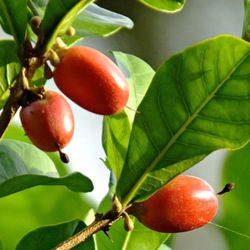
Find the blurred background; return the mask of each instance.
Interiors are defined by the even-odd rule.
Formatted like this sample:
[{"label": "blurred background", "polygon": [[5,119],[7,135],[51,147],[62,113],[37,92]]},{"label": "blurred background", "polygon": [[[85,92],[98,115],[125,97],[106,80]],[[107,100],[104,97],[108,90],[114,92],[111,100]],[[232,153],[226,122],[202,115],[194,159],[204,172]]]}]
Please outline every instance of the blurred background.
[{"label": "blurred background", "polygon": [[[132,30],[122,30],[116,34],[108,38],[92,38],[82,42],[86,45],[97,48],[105,53],[109,50],[117,50],[135,55],[143,59],[156,70],[162,62],[172,55],[195,43],[210,37],[220,34],[232,34],[241,37],[244,12],[244,8],[243,0],[188,0],[184,8],[181,12],[174,14],[164,14],[151,10],[134,0],[103,0],[97,2],[98,5],[108,9],[130,17],[134,22],[135,26]],[[76,131],[72,141],[68,147],[64,150],[70,157],[71,161],[70,165],[71,169],[79,171],[91,178],[94,184],[95,188],[92,193],[85,196],[88,204],[96,206],[102,199],[108,191],[108,186],[109,172],[105,167],[101,160],[105,155],[101,145],[102,117],[91,113],[80,108],[71,102],[76,118]],[[216,225],[208,225],[203,228],[187,233],[176,234],[172,239],[171,246],[172,250],[182,250],[186,249],[199,250],[228,250],[229,248],[226,241]],[[188,171],[188,173],[201,177],[208,181],[217,191],[221,190],[223,186],[222,179],[222,167],[227,152],[223,150],[214,153]],[[56,89],[54,82],[49,82],[48,88]],[[240,237],[245,238],[242,236],[236,236],[232,233],[233,237]],[[1,220],[0,222],[0,235],[1,233]],[[235,227],[230,229],[238,231]],[[221,207],[220,212],[224,209]],[[0,34],[1,38],[4,34]]]}]

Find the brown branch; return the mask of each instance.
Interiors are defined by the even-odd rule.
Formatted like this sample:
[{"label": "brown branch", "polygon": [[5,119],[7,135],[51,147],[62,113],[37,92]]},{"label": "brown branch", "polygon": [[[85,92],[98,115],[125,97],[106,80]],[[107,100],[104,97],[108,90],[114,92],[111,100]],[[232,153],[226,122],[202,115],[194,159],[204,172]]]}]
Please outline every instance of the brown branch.
[{"label": "brown branch", "polygon": [[20,99],[22,95],[23,78],[24,70],[25,72],[24,68],[22,68],[17,77],[15,85],[10,89],[10,96],[5,105],[1,113],[0,118],[0,137],[1,139],[6,129],[16,113],[19,107],[20,107],[19,102]]},{"label": "brown branch", "polygon": [[92,223],[84,229],[71,237],[63,242],[56,246],[53,250],[69,250],[83,242],[89,237],[98,232],[98,231],[102,231],[107,232],[110,226],[120,218],[123,212],[117,213],[112,210],[102,216],[97,216],[94,222]]},{"label": "brown branch", "polygon": [[23,66],[20,71],[17,77],[16,81],[14,85],[10,90],[10,96],[4,106],[2,111],[0,115],[0,139],[1,139],[3,135],[9,124],[12,120],[20,106],[20,102],[22,98],[23,94],[23,91],[28,88],[29,88],[29,82],[32,78],[36,70],[42,65],[44,61],[44,57],[39,58],[35,57],[29,58],[28,63],[29,64],[25,67]]}]

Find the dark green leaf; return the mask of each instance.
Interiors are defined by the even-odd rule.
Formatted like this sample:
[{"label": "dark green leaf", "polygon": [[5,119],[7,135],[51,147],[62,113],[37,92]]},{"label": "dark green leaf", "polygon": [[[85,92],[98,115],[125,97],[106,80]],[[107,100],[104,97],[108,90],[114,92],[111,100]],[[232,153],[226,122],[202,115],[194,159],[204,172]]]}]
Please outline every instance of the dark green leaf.
[{"label": "dark green leaf", "polygon": [[[29,249],[36,250],[50,250],[57,245],[70,237],[85,228],[87,226],[83,222],[78,220],[74,220],[69,222],[57,225],[43,227],[35,230],[26,235],[19,243],[16,248],[16,250],[25,250]],[[90,237],[83,243],[78,246],[72,249],[87,250],[94,250],[95,248],[93,237]]]},{"label": "dark green leaf", "polygon": [[16,53],[16,47],[14,41],[10,40],[4,40],[0,41],[0,93],[0,108],[2,108],[6,100],[9,96],[9,91],[10,87],[14,84],[16,78],[21,67]]},{"label": "dark green leaf", "polygon": [[0,205],[1,209],[0,218],[0,233],[2,242],[5,250],[13,250],[24,235],[33,230],[39,227],[50,224],[57,224],[66,221],[72,220],[76,218],[83,219],[90,208],[93,207],[93,203],[82,194],[73,192],[61,186],[38,186],[31,189],[28,189],[0,199]]},{"label": "dark green leaf", "polygon": [[14,36],[14,37],[16,41],[20,46],[24,40],[27,24],[27,0],[0,0],[0,23],[4,30],[6,32]]},{"label": "dark green leaf", "polygon": [[104,117],[103,124],[103,146],[105,150],[107,158],[105,162],[108,167],[113,171],[117,179],[119,178],[126,157],[128,144],[132,125],[136,110],[147,90],[154,74],[153,70],[150,66],[140,59],[136,57],[131,55],[118,52],[112,52],[119,66],[124,72],[129,82],[130,90],[130,95],[129,100],[127,106],[128,108],[118,114],[112,116],[108,116]]},{"label": "dark green leaf", "polygon": [[28,6],[30,10],[33,14],[34,15],[39,15],[41,17],[45,16],[44,15],[45,10],[49,0],[29,0],[28,2]]},{"label": "dark green leaf", "polygon": [[45,36],[46,45],[47,49],[51,47],[54,42],[56,37],[65,33],[67,29],[72,23],[75,18],[79,13],[81,11],[85,8],[86,8],[88,4],[89,4],[94,1],[92,0],[59,0],[61,1],[55,0],[50,0],[48,3],[41,26]]},{"label": "dark green leaf", "polygon": [[119,30],[124,27],[129,29],[133,27],[133,21],[127,17],[117,13],[102,8],[95,4],[90,4],[80,15],[79,14],[73,23],[73,26],[76,30],[76,34],[83,37],[90,36],[107,36]]},{"label": "dark green leaf", "polygon": [[186,1],[187,0],[139,0],[139,1],[147,6],[156,10],[168,13],[173,13],[181,10],[183,7]]},{"label": "dark green leaf", "polygon": [[75,173],[61,178],[56,177],[57,173],[56,169],[51,159],[46,154],[30,144],[12,140],[2,140],[0,143],[0,197],[2,197],[38,185],[63,185],[75,192],[87,192],[92,191],[93,187],[92,182],[85,176],[79,173]]},{"label": "dark green leaf", "polygon": [[141,199],[145,198],[167,183],[171,178],[192,166],[213,151],[222,148],[235,149],[241,147],[249,140],[250,128],[250,86],[249,82],[250,54],[250,45],[241,39],[226,35],[210,39],[200,43],[170,58],[159,68],[145,97],[138,108],[131,135],[127,157],[122,173],[117,185],[117,191],[125,204],[134,199]]},{"label": "dark green leaf", "polygon": [[229,182],[235,183],[235,188],[231,192],[220,197],[222,203],[223,211],[222,217],[219,217],[218,224],[229,229],[230,230],[221,229],[221,231],[224,235],[228,244],[228,250],[248,249],[250,242],[250,226],[249,207],[250,201],[249,190],[250,170],[249,172],[250,160],[250,144],[249,144],[240,150],[232,152],[228,155],[224,164],[223,173],[222,186]]}]

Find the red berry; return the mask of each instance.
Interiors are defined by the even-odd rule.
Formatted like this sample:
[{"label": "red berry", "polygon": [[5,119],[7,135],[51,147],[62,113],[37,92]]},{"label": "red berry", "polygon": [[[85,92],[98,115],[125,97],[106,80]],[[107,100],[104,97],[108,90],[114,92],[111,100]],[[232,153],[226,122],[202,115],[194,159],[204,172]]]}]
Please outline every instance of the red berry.
[{"label": "red berry", "polygon": [[135,203],[131,210],[145,226],[153,230],[161,232],[172,233],[188,231],[198,228],[206,224],[214,218],[218,208],[218,201],[216,192],[213,189],[207,182],[197,177],[191,176],[178,176],[169,183],[145,201],[139,203]]},{"label": "red berry", "polygon": [[119,68],[106,56],[100,52],[92,48],[80,46],[70,48],[65,52],[59,64],[54,71],[54,79],[56,84],[63,93],[80,106],[87,110],[98,114],[109,115],[119,112],[126,106],[129,95],[129,88],[125,77]]},{"label": "red berry", "polygon": [[20,113],[20,117],[22,125],[27,135],[33,143],[35,145],[42,150],[51,152],[56,151],[66,146],[72,138],[74,130],[74,119],[72,111],[70,106],[66,100],[63,96],[53,91],[47,91],[44,96],[44,99],[35,101],[29,105],[21,109]]}]

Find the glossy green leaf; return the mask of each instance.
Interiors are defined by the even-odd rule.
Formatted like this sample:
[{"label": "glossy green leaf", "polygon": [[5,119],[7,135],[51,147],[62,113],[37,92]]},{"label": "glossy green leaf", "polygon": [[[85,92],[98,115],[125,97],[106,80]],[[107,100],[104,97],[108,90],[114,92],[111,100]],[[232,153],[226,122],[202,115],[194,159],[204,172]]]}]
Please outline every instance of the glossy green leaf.
[{"label": "glossy green leaf", "polygon": [[132,20],[125,16],[108,10],[100,7],[95,4],[90,4],[81,14],[77,16],[77,17],[73,23],[73,26],[76,30],[76,34],[83,37],[90,36],[107,36],[112,34],[124,27],[129,29],[133,28],[133,24]]},{"label": "glossy green leaf", "polygon": [[224,164],[223,171],[222,186],[226,183],[231,182],[235,183],[235,188],[231,192],[220,197],[220,201],[222,202],[222,206],[223,211],[222,215],[217,222],[220,226],[230,229],[228,230],[222,228],[221,231],[223,233],[228,244],[227,249],[229,250],[248,249],[250,242],[250,226],[249,207],[250,201],[249,190],[250,170],[249,172],[250,158],[250,144],[241,149],[236,151],[231,152],[227,157]]},{"label": "glossy green leaf", "polygon": [[174,13],[181,10],[183,7],[186,1],[187,0],[138,0],[142,3],[151,8],[155,9],[155,10],[164,12],[169,13]]},{"label": "glossy green leaf", "polygon": [[6,32],[14,36],[14,37],[16,41],[20,46],[24,40],[27,24],[27,0],[0,0],[0,23],[4,30]]},{"label": "glossy green leaf", "polygon": [[125,165],[117,185],[117,191],[125,205],[131,201],[145,198],[167,183],[170,179],[193,165],[215,150],[222,148],[236,149],[243,146],[249,140],[250,128],[250,87],[249,82],[250,54],[250,45],[242,40],[233,36],[225,35],[206,40],[172,57],[163,64],[156,73],[146,95],[138,108],[130,138],[130,142]]},{"label": "glossy green leaf", "polygon": [[17,57],[15,44],[13,40],[1,40],[0,43],[0,95],[0,107],[1,109],[9,96],[9,90],[10,88],[14,83],[20,69],[21,68],[19,60]]},{"label": "glossy green leaf", "polygon": [[45,36],[46,46],[47,49],[51,47],[53,44],[57,36],[64,34],[67,29],[72,23],[75,18],[83,9],[87,7],[87,5],[94,1],[95,0],[59,0],[61,1],[55,0],[50,0],[47,5],[41,27],[43,31]]},{"label": "glossy green leaf", "polygon": [[127,104],[127,108],[123,111],[117,114],[112,116],[108,116],[104,117],[103,124],[103,136],[102,140],[106,155],[105,164],[111,169],[115,175],[118,180],[126,157],[128,145],[132,124],[136,111],[136,110],[147,90],[154,74],[153,70],[150,66],[140,59],[136,57],[131,55],[118,52],[113,52],[113,54],[119,67],[123,70],[128,80],[130,89],[130,95],[129,100]]},{"label": "glossy green leaf", "polygon": [[0,198],[31,187],[39,185],[63,185],[75,192],[90,192],[93,188],[92,182],[85,176],[80,173],[76,173],[60,178],[57,177],[57,172],[52,160],[43,152],[38,149],[34,146],[30,144],[12,140],[1,140],[0,145]]},{"label": "glossy green leaf", "polygon": [[[85,228],[86,226],[81,220],[77,220],[72,221],[57,225],[43,227],[35,230],[26,235],[19,243],[16,248],[16,250],[25,250],[29,249],[36,250],[51,250],[51,249],[78,232]],[[86,241],[78,246],[72,249],[87,250],[95,250],[95,247],[93,237],[89,237]]]},{"label": "glossy green leaf", "polygon": [[76,218],[83,219],[90,208],[93,207],[93,203],[82,194],[73,192],[62,186],[38,186],[31,189],[28,189],[0,199],[0,206],[1,210],[0,217],[0,238],[1,238],[4,250],[14,250],[17,244],[27,233],[45,225],[58,224],[66,221],[70,221]]}]

